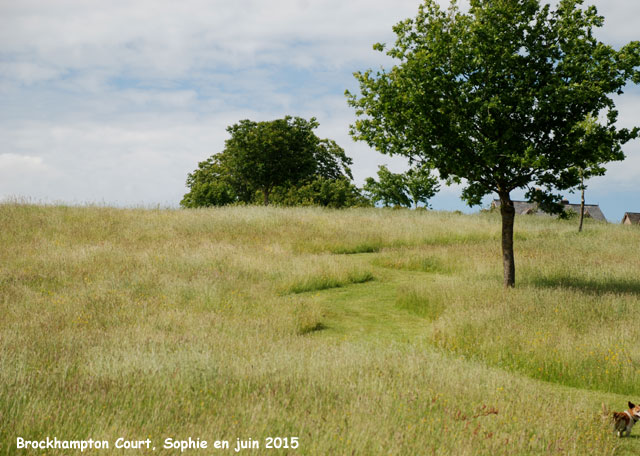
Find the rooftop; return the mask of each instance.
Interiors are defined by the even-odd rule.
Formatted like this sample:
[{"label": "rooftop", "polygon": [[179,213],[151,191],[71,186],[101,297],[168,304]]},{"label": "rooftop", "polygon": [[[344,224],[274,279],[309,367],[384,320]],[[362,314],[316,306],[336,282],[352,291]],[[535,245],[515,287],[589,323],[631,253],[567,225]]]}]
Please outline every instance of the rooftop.
[{"label": "rooftop", "polygon": [[[516,214],[525,215],[529,214],[546,215],[546,214],[538,209],[537,203],[526,201],[513,201]],[[585,216],[590,217],[595,220],[606,221],[606,218],[597,204],[585,204]],[[580,213],[580,204],[573,204],[563,199],[563,203],[566,210],[570,209],[576,213]],[[500,207],[500,199],[494,199],[491,207]]]},{"label": "rooftop", "polygon": [[630,212],[626,212],[624,216],[622,221],[624,224],[625,220],[627,220],[632,224],[640,224],[640,213]]}]

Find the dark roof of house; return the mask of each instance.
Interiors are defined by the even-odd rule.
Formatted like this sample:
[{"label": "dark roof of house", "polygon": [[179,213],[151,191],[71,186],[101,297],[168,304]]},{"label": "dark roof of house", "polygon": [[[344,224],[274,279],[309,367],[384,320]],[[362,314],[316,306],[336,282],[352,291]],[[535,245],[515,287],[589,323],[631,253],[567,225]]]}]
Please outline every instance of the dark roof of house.
[{"label": "dark roof of house", "polygon": [[[589,204],[589,205],[585,204],[585,216],[589,216],[595,220],[606,221],[605,217],[598,205]],[[579,214],[580,212],[580,204],[565,204],[565,210],[570,209],[574,211]]]},{"label": "dark roof of house", "polygon": [[[516,214],[526,214],[535,213],[538,211],[536,203],[529,202],[523,201],[513,201],[514,207]],[[492,207],[498,208],[502,205],[499,199],[494,199],[492,203]]]},{"label": "dark roof of house", "polygon": [[[539,210],[536,203],[525,201],[513,201],[516,214],[524,215],[528,214],[545,215],[545,213]],[[585,216],[591,217],[593,220],[606,221],[605,217],[598,205],[589,204],[585,204]],[[580,212],[580,204],[573,204],[566,202],[564,204],[565,210],[570,209],[578,213]],[[492,207],[500,208],[500,200],[497,199],[493,200]]]},{"label": "dark roof of house", "polygon": [[626,212],[623,218],[623,222],[627,217],[629,219],[632,224],[640,224],[640,213],[628,212]]}]

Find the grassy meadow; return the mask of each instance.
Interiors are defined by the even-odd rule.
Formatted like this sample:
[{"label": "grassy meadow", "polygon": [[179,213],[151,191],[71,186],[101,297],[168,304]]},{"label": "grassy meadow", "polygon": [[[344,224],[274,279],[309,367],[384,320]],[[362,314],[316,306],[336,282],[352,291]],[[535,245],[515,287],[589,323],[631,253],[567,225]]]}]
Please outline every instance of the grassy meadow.
[{"label": "grassy meadow", "polygon": [[[243,450],[247,454],[370,455],[510,455],[519,454],[623,455],[640,453],[640,425],[629,438],[617,439],[601,409],[623,410],[628,400],[640,402],[640,228],[587,221],[584,233],[577,233],[577,222],[532,216],[516,217],[516,289],[503,291],[499,214],[456,215],[452,213],[377,209],[338,210],[245,207],[193,210],[156,210],[24,205],[5,202],[0,211],[0,455],[45,453],[16,449],[16,438],[101,439],[113,442],[121,436],[131,440],[151,438],[158,454],[180,454],[160,447],[165,438],[228,440],[233,448],[237,438],[299,437],[298,450]],[[187,450],[188,454],[236,454],[231,450]],[[120,450],[115,454],[148,454],[152,451]],[[111,454],[103,451],[86,451],[82,454]]]}]

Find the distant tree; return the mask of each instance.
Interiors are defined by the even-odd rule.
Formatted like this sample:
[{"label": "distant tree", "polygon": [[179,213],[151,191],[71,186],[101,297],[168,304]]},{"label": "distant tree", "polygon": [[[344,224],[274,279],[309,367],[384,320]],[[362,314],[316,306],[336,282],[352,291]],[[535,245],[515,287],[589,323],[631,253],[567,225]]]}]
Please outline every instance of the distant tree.
[{"label": "distant tree", "polygon": [[228,178],[226,171],[220,160],[220,156],[213,156],[208,159],[198,164],[198,168],[192,173],[188,174],[186,185],[190,190],[183,198],[180,204],[182,207],[191,208],[213,206],[221,206],[233,203],[239,199],[237,191]]},{"label": "distant tree", "polygon": [[[578,170],[625,158],[620,146],[638,135],[638,130],[616,129],[617,113],[611,94],[620,94],[628,82],[640,83],[640,42],[634,41],[617,50],[595,39],[593,29],[604,25],[595,7],[581,8],[582,0],[560,0],[554,12],[549,5],[541,6],[538,0],[471,0],[469,13],[461,12],[454,1],[446,11],[434,0],[425,0],[416,18],[403,21],[393,28],[398,38],[387,54],[400,62],[388,71],[355,73],[360,85],[360,95],[346,94],[360,119],[351,128],[352,137],[367,143],[383,153],[420,158],[433,164],[442,178],[450,182],[467,182],[462,195],[469,205],[479,205],[484,196],[496,192],[501,202],[504,287],[515,286],[513,235],[515,211],[511,193],[515,189],[528,188],[527,196],[541,204],[559,210],[561,197],[555,191],[573,188],[580,182]],[[590,147],[576,147],[585,132],[578,126],[589,113],[596,117],[601,112],[606,113],[606,123],[595,127],[596,132],[590,138]],[[374,48],[382,52],[385,46],[377,43]]]},{"label": "distant tree", "polygon": [[[585,184],[585,180],[591,177],[601,175],[605,173],[605,168],[597,162],[588,163],[586,167],[577,167],[580,181],[577,187],[581,194],[581,199],[579,215],[579,224],[578,231],[581,232],[583,228],[583,224],[585,213],[585,191],[587,187]],[[601,131],[598,127],[597,121],[590,113],[583,122],[579,123],[577,127],[583,131],[583,135],[578,141],[578,148],[606,147],[606,143],[593,136]]]},{"label": "distant tree", "polygon": [[380,166],[377,173],[378,181],[371,177],[367,178],[363,189],[373,203],[382,203],[385,207],[394,206],[409,207],[413,204],[414,208],[417,208],[419,203],[423,203],[425,207],[428,207],[428,200],[436,194],[439,188],[438,178],[431,174],[431,168],[425,164],[413,167],[404,173],[393,173],[384,165]]},{"label": "distant tree", "polygon": [[314,161],[315,165],[313,177],[320,177],[331,180],[338,179],[348,178],[349,180],[354,179],[350,167],[353,162],[351,158],[347,156],[345,152],[335,141],[327,139],[321,139],[314,150]]},{"label": "distant tree", "polygon": [[255,122],[245,119],[226,129],[232,136],[225,142],[224,159],[225,167],[232,180],[248,187],[254,188],[262,193],[264,205],[269,205],[269,196],[274,187],[286,184],[295,184],[314,174],[316,166],[314,155],[318,146],[319,140],[313,131],[319,125],[314,117],[308,121],[299,117],[293,118],[288,116],[283,119],[265,122]]},{"label": "distant tree", "polygon": [[406,176],[403,174],[392,173],[385,165],[379,166],[377,174],[378,178],[377,182],[374,178],[369,177],[365,180],[365,184],[363,188],[365,192],[374,203],[382,203],[385,207],[394,206],[399,206],[410,207],[411,201],[407,194],[406,183]]},{"label": "distant tree", "polygon": [[274,189],[272,196],[273,203],[285,206],[321,206],[333,208],[358,207],[371,206],[371,201],[362,195],[359,189],[349,180],[343,177],[332,179],[319,176],[302,183],[297,186],[281,187]]},{"label": "distant tree", "polygon": [[351,160],[334,140],[318,138],[313,131],[319,125],[314,117],[309,121],[299,118],[286,117],[268,122],[257,122],[243,120],[227,128],[232,137],[226,141],[224,150],[199,164],[197,169],[187,177],[188,193],[184,195],[181,205],[187,207],[217,206],[236,203],[261,203],[268,205],[274,195],[276,203],[287,205],[305,204],[326,205],[333,207],[363,203],[362,195],[352,183]]},{"label": "distant tree", "polygon": [[431,174],[432,168],[425,164],[410,169],[405,175],[407,192],[414,205],[414,208],[417,208],[419,203],[423,203],[426,209],[429,207],[428,201],[436,194],[440,187],[438,178]]}]

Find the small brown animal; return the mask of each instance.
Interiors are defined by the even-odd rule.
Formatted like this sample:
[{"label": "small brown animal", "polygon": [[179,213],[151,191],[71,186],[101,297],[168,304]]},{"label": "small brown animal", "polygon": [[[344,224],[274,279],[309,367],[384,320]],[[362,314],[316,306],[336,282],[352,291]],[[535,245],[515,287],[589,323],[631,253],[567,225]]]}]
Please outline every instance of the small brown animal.
[{"label": "small brown animal", "polygon": [[614,430],[620,438],[625,435],[630,435],[631,430],[633,426],[636,422],[640,420],[640,405],[634,405],[632,402],[628,402],[629,410],[622,412],[613,412],[614,424]]}]

